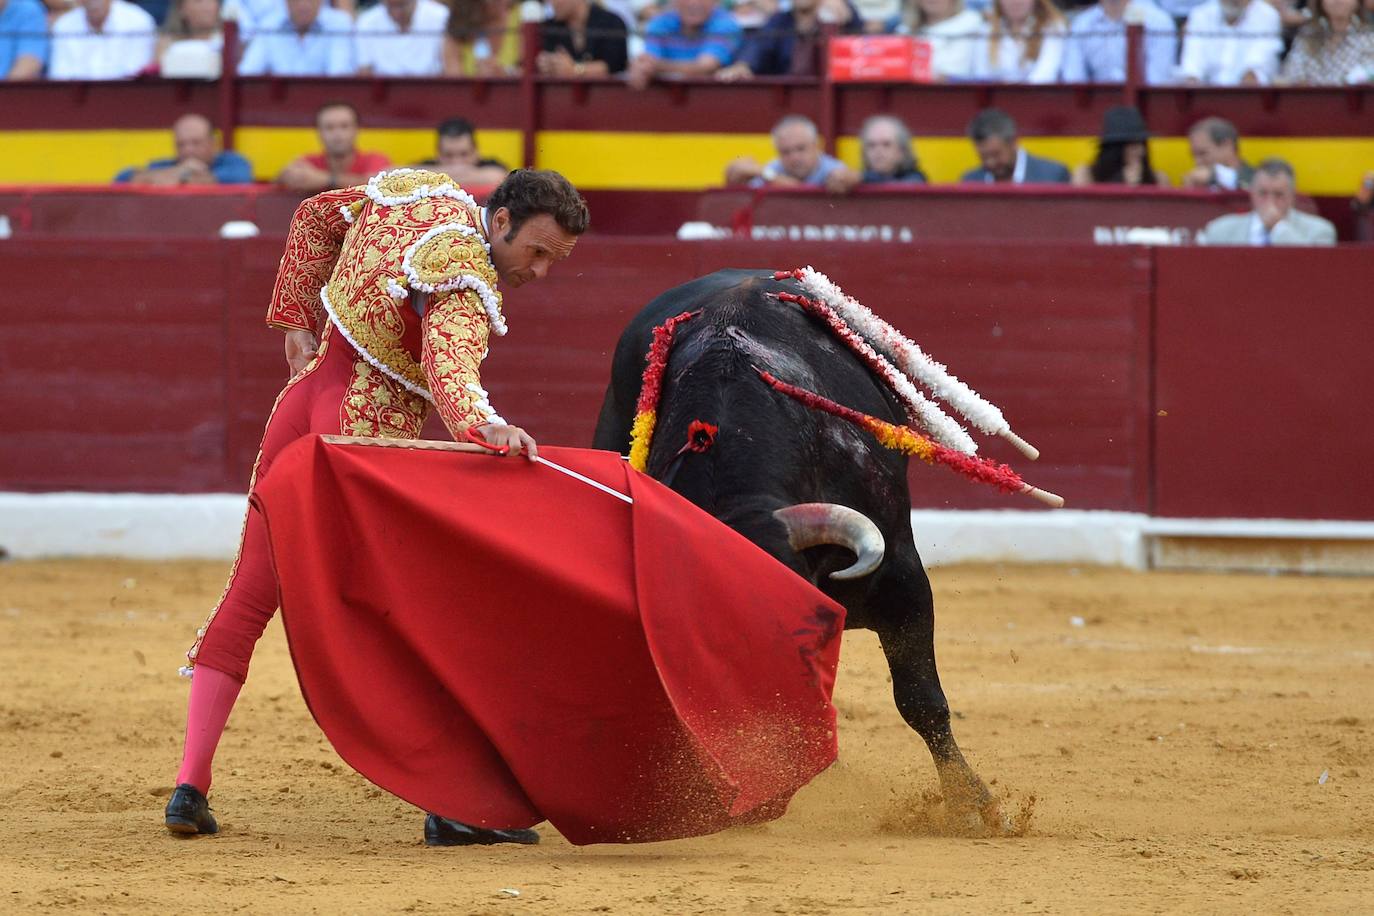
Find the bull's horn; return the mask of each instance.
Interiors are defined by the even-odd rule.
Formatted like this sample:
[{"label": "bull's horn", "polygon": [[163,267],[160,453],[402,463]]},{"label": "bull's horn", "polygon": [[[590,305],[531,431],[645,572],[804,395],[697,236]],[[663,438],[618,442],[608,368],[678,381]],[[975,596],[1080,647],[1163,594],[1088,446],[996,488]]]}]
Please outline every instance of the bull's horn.
[{"label": "bull's horn", "polygon": [[787,529],[790,546],[797,551],[820,545],[836,545],[844,547],[856,553],[856,560],[852,566],[831,573],[830,578],[843,580],[858,578],[871,574],[882,562],[885,552],[885,539],[875,523],[858,511],[841,505],[825,503],[808,503],[777,509],[773,514]]}]

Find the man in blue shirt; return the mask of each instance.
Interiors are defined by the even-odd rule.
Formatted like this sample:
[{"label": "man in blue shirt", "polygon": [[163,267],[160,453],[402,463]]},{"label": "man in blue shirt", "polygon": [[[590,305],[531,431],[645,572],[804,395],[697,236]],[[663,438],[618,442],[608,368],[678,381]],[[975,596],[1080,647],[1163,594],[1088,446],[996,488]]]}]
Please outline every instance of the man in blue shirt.
[{"label": "man in blue shirt", "polygon": [[15,80],[36,79],[41,75],[49,55],[48,25],[44,6],[37,0],[0,0],[0,80]]},{"label": "man in blue shirt", "polygon": [[809,118],[799,115],[788,115],[779,121],[772,131],[772,138],[779,157],[762,166],[750,157],[742,157],[727,165],[726,183],[732,185],[744,184],[756,188],[764,187],[785,188],[808,187],[825,188],[835,193],[849,191],[862,177],[835,158],[824,153],[817,127]]},{"label": "man in blue shirt", "polygon": [[635,88],[644,88],[653,78],[674,77],[709,77],[721,68],[732,63],[739,52],[743,32],[730,15],[719,7],[714,0],[674,0],[673,8],[650,21],[645,30],[645,53],[634,59],[628,69],[628,83]]},{"label": "man in blue shirt", "polygon": [[279,76],[349,76],[357,72],[353,54],[353,26],[351,17],[341,10],[322,6],[322,0],[286,0],[287,15],[265,24],[249,43],[238,69],[239,75],[250,76],[268,75]]},{"label": "man in blue shirt", "polygon": [[1144,75],[1149,85],[1166,84],[1173,81],[1177,49],[1176,25],[1170,15],[1148,0],[1102,0],[1074,18],[1061,73],[1061,81],[1072,83],[1123,83],[1126,76],[1126,24],[1139,23],[1144,26]]},{"label": "man in blue shirt", "polygon": [[213,128],[209,120],[199,114],[187,114],[177,120],[173,127],[176,154],[175,158],[154,160],[142,169],[129,167],[114,177],[114,182],[157,186],[227,184],[251,183],[253,178],[251,165],[242,155],[229,151],[217,151]]}]

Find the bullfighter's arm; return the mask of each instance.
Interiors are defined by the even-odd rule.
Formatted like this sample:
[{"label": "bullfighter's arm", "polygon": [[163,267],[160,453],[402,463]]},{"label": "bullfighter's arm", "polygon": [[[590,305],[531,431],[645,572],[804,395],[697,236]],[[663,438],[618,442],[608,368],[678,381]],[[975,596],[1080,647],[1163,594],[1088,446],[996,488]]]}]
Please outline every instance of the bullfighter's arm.
[{"label": "bullfighter's arm", "polygon": [[480,383],[479,367],[486,354],[490,327],[489,318],[478,292],[474,290],[459,290],[440,294],[432,299],[425,314],[421,361],[435,405],[445,426],[457,441],[463,441],[467,429],[490,423],[506,423],[493,410]]},{"label": "bullfighter's arm", "polygon": [[287,330],[302,330],[320,336],[326,320],[320,300],[320,291],[327,283],[336,263],[349,223],[342,210],[364,199],[364,188],[356,187],[320,193],[302,202],[294,214],[289,231],[285,252],[280,262],[267,319],[269,325]]}]

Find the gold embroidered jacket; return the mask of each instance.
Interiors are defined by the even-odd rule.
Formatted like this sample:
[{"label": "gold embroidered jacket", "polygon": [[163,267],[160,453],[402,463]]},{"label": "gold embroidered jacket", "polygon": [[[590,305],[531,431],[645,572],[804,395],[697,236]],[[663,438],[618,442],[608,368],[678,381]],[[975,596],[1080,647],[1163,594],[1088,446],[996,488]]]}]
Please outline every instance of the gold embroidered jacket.
[{"label": "gold embroidered jacket", "polygon": [[[377,175],[365,186],[325,192],[302,202],[293,218],[267,318],[269,325],[321,333],[331,321],[368,362],[405,388],[431,401],[455,438],[471,425],[499,421],[480,386],[479,366],[486,353],[489,333],[505,334],[496,275],[475,201],[444,174],[399,168]],[[410,303],[412,290],[429,294],[422,322]],[[419,320],[420,326],[419,358],[402,338]]]}]

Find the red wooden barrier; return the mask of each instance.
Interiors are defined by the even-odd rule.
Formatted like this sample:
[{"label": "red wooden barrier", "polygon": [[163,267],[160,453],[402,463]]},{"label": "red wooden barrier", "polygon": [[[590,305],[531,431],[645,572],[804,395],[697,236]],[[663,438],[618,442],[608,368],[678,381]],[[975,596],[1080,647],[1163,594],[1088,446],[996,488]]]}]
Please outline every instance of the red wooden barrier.
[{"label": "red wooden barrier", "polygon": [[1365,252],[1350,248],[1323,252],[1275,249],[1159,250],[1156,254],[1155,403],[1155,514],[1180,517],[1234,516],[1292,518],[1374,519],[1374,410],[1370,406],[1374,367],[1369,347],[1374,338],[1374,264]]},{"label": "red wooden barrier", "polygon": [[[506,298],[510,335],[495,342],[483,375],[499,410],[549,443],[588,444],[621,327],[654,294],[701,273],[727,266],[788,267],[814,263],[994,401],[1045,456],[1032,465],[994,441],[985,453],[1012,463],[1076,507],[1140,511],[1173,516],[1374,518],[1366,466],[1374,435],[1364,400],[1374,378],[1362,348],[1374,335],[1374,318],[1358,291],[1371,289],[1374,267],[1358,249],[1265,251],[934,242],[902,245],[711,242],[692,245],[601,236],[585,238],[569,264]],[[0,376],[8,393],[0,423],[0,489],[185,492],[242,490],[267,410],[286,373],[279,335],[260,323],[282,245],[279,241],[11,240],[0,245],[0,266],[13,307],[0,310]],[[965,483],[948,472],[917,465],[911,473],[916,506],[1026,508],[1028,504]]]},{"label": "red wooden barrier", "polygon": [[[685,221],[702,220],[721,226],[752,226],[769,238],[791,238],[810,226],[812,237],[891,241],[918,239],[1001,239],[1094,241],[1116,244],[1131,238],[1131,230],[1164,228],[1177,243],[1190,240],[1197,229],[1216,216],[1248,209],[1248,195],[1171,189],[1036,187],[957,185],[886,189],[862,188],[844,197],[806,190],[755,192],[736,189],[696,192],[599,190],[586,192],[596,234],[672,236]],[[266,185],[228,187],[151,189],[121,185],[96,187],[0,187],[0,216],[6,217],[13,237],[103,237],[216,238],[223,223],[234,220],[252,221],[264,235],[283,235],[301,196]],[[1321,198],[1318,209],[1345,221],[1337,224],[1343,240],[1357,237],[1348,198]],[[1299,207],[1312,210],[1312,201],[1301,197]],[[480,201],[487,192],[473,188]]]}]

